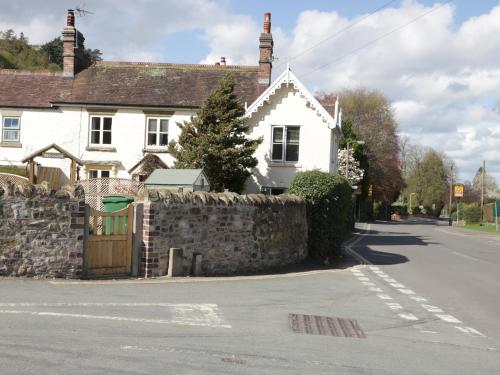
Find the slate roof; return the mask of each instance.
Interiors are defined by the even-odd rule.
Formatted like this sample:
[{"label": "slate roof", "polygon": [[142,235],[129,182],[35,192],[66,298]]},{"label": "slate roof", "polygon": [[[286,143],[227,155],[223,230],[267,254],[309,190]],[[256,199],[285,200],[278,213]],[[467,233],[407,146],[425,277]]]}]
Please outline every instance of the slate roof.
[{"label": "slate roof", "polygon": [[51,107],[50,101],[59,95],[59,91],[63,78],[61,73],[35,72],[22,71],[7,69],[0,69],[0,106],[7,107],[40,108]]},{"label": "slate roof", "polygon": [[60,104],[104,105],[115,106],[171,107],[198,108],[228,72],[234,75],[235,83],[235,93],[242,104],[253,102],[259,95],[258,66],[233,66],[145,63],[121,62],[99,62],[79,73],[74,78],[62,77],[62,73],[26,72],[0,69],[0,106],[19,107],[49,107]]},{"label": "slate roof", "polygon": [[146,180],[144,183],[146,185],[174,185],[178,186],[183,185],[193,185],[202,172],[202,169],[156,169]]}]

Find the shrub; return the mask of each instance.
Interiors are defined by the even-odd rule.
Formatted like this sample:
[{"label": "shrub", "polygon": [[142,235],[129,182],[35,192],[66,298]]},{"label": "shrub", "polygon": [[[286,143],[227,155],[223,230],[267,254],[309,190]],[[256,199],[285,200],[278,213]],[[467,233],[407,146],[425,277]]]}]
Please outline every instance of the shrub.
[{"label": "shrub", "polygon": [[478,206],[474,204],[469,204],[471,205],[462,205],[464,206],[462,210],[463,212],[463,219],[465,220],[466,224],[470,224],[479,223],[481,219],[481,207]]},{"label": "shrub", "polygon": [[340,256],[340,248],[345,236],[349,233],[352,213],[351,188],[349,182],[343,177],[339,175],[314,170],[314,171],[301,172],[297,174],[291,183],[288,192],[303,197],[306,201],[308,225],[308,244],[309,256],[322,260],[328,260]]},{"label": "shrub", "polygon": [[421,212],[421,208],[419,206],[415,206],[414,208],[413,206],[412,213],[413,214],[420,214]]}]

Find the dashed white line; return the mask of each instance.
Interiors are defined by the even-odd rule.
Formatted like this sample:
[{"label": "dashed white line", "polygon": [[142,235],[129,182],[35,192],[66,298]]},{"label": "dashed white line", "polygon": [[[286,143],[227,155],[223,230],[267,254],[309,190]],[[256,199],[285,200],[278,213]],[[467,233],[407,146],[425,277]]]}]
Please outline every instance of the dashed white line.
[{"label": "dashed white line", "polygon": [[410,298],[418,302],[427,302],[427,299],[423,297],[417,296],[410,296]]},{"label": "dashed white line", "polygon": [[358,277],[358,280],[363,281],[369,281],[371,280],[367,277]]},{"label": "dashed white line", "polygon": [[405,288],[405,286],[403,284],[399,283],[391,283],[390,285],[395,288]]},{"label": "dashed white line", "polygon": [[396,280],[392,278],[385,278],[385,281],[389,283],[397,283],[397,280]]},{"label": "dashed white line", "polygon": [[378,292],[382,292],[383,290],[381,288],[377,287],[370,287],[369,290],[371,291]]},{"label": "dashed white line", "polygon": [[377,295],[380,299],[387,300],[391,300],[394,299],[390,296],[386,294],[379,294]]},{"label": "dashed white line", "polygon": [[430,312],[439,313],[443,313],[443,310],[436,306],[424,304],[420,305],[425,309]]},{"label": "dashed white line", "polygon": [[455,328],[462,332],[472,336],[481,337],[486,337],[485,335],[475,329],[471,327],[467,327],[457,326]]},{"label": "dashed white line", "polygon": [[415,294],[412,290],[408,289],[396,289],[399,291],[404,294],[408,295],[412,295]]},{"label": "dashed white line", "polygon": [[435,316],[446,322],[451,323],[462,323],[460,320],[451,315],[443,314],[435,314]]},{"label": "dashed white line", "polygon": [[370,266],[370,269],[374,271],[380,270],[379,269],[379,267],[375,266]]},{"label": "dashed white line", "polygon": [[392,302],[386,302],[386,305],[392,310],[402,310],[403,308],[403,306],[401,304]]},{"label": "dashed white line", "polygon": [[414,321],[418,320],[418,319],[414,314],[408,313],[401,313],[397,315],[404,319]]}]

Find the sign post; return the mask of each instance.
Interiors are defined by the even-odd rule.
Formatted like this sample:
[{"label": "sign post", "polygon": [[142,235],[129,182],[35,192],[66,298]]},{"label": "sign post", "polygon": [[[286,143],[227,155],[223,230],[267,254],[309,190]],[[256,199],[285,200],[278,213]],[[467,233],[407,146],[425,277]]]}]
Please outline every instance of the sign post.
[{"label": "sign post", "polygon": [[460,198],[463,198],[464,194],[464,185],[460,184],[455,184],[454,187],[454,197],[457,198],[457,226],[459,223],[459,212]]}]

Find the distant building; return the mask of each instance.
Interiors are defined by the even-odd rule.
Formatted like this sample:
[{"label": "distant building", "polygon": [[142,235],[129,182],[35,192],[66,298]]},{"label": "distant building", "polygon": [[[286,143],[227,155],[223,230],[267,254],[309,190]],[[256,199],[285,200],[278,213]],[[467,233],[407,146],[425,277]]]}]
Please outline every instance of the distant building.
[{"label": "distant building", "polygon": [[185,191],[210,191],[210,186],[206,177],[202,169],[157,169],[144,181],[145,188],[152,189],[174,189],[181,188]]}]

